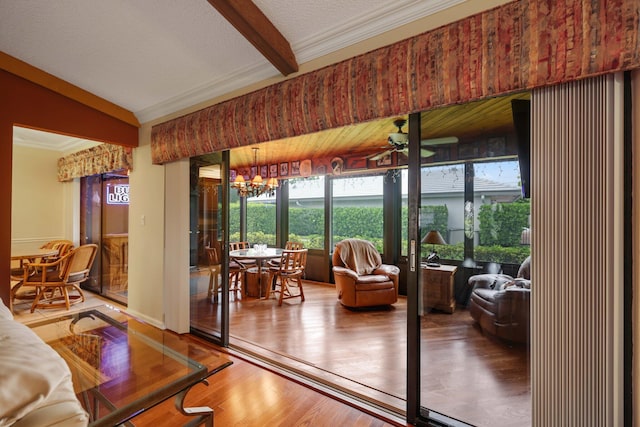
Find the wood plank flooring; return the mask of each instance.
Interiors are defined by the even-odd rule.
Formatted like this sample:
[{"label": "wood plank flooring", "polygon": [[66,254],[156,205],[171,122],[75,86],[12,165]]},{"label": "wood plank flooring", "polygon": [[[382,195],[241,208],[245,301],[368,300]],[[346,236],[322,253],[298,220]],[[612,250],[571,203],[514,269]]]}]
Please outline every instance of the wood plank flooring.
[{"label": "wood plank flooring", "polygon": [[[322,382],[334,384],[338,389],[349,389],[364,398],[373,400],[382,407],[402,412],[406,409],[406,299],[402,298],[389,309],[349,310],[338,303],[333,286],[305,281],[304,290],[306,299],[303,303],[298,299],[285,301],[280,308],[275,301],[232,297],[230,304],[230,322],[231,344]],[[474,323],[466,309],[458,307],[452,315],[433,311],[422,317],[421,402],[423,406],[473,425],[484,426],[522,426],[531,424],[529,361],[529,350],[523,346],[512,346],[484,335]],[[219,305],[206,300],[207,273],[192,275],[192,324],[210,332],[217,330],[220,314]]]},{"label": "wood plank flooring", "polygon": [[[345,425],[375,426],[404,425],[401,417],[381,417],[353,407],[356,398],[348,404],[332,398],[323,390],[315,391],[295,375],[306,375],[322,383],[330,383],[338,389],[348,390],[363,398],[375,400],[382,407],[404,411],[406,404],[406,300],[402,299],[390,309],[350,311],[337,302],[334,287],[305,281],[305,303],[297,299],[286,301],[279,308],[274,300],[232,299],[230,306],[232,349],[223,349],[188,334],[178,336],[170,332],[155,330],[156,339],[172,343],[191,357],[206,364],[207,359],[222,353],[234,361],[234,365],[213,376],[210,387],[198,385],[188,395],[187,404],[193,406],[211,406],[215,411],[216,425],[280,425],[285,426],[312,425],[316,426]],[[529,362],[527,347],[513,347],[485,336],[473,322],[465,309],[459,307],[452,315],[434,312],[421,318],[422,326],[422,405],[470,424],[480,426],[525,426],[531,424]],[[192,315],[202,328],[214,331],[219,321],[219,305],[206,301],[207,273],[195,273],[193,282]],[[186,420],[173,407],[173,402],[166,402],[137,417],[134,423],[139,426],[170,426],[183,424]],[[55,315],[54,310],[30,314],[24,309],[16,316],[17,320],[29,322],[47,316]],[[270,360],[263,366],[238,353],[237,347]],[[286,379],[280,372],[280,365],[288,367],[296,380]],[[101,303],[89,295],[87,305]]]},{"label": "wood plank flooring", "polygon": [[[235,355],[228,350],[189,334],[180,335],[147,325],[139,332],[209,367],[219,365],[219,358],[231,360],[234,364],[209,377],[209,385],[199,384],[191,389],[185,401],[186,407],[207,406],[214,409],[214,426],[307,426],[330,427],[341,426],[386,427],[407,425],[398,418],[387,421],[298,382]],[[173,398],[133,418],[133,424],[138,427],[172,427],[186,424],[190,419],[177,412]],[[67,314],[67,310],[39,310],[30,314],[28,303],[17,307],[14,314],[17,321],[28,324]],[[102,305],[106,302],[112,305],[118,305],[87,292],[87,300],[72,307],[71,313]],[[127,342],[122,342],[123,352],[129,351]]]},{"label": "wood plank flooring", "polygon": [[[214,410],[214,426],[325,426],[329,427],[338,426],[386,427],[400,424],[392,424],[282,376],[235,356],[227,354],[225,350],[190,335],[178,336],[165,330],[161,339],[167,345],[206,365],[213,356],[225,357],[233,361],[233,365],[222,370],[209,379],[209,385],[199,384],[192,388],[185,401],[186,407],[207,406]],[[138,416],[133,421],[136,426],[171,427],[185,424],[188,420],[174,408],[173,399],[161,404]]]}]

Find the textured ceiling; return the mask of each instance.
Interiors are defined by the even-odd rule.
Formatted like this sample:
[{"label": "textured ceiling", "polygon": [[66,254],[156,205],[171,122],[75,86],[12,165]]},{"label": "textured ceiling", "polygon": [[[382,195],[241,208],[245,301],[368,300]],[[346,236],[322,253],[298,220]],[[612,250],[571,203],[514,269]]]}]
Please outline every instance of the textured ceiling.
[{"label": "textured ceiling", "polygon": [[[141,123],[280,74],[275,68],[205,0],[56,0],[0,1],[0,50],[47,72],[132,111]],[[323,0],[253,0],[290,43],[297,60],[300,64],[462,2],[462,0]]]}]

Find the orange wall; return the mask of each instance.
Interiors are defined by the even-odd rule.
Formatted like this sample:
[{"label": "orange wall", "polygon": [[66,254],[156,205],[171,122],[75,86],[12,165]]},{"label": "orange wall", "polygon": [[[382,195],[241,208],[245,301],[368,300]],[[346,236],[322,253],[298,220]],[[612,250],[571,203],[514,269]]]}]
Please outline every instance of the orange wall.
[{"label": "orange wall", "polygon": [[[107,115],[92,108],[0,69],[0,188],[6,200],[11,200],[12,155],[13,143],[13,126],[17,125],[132,147],[138,147],[138,128]],[[8,306],[10,286],[11,210],[11,202],[0,205],[0,270],[0,296]]]}]

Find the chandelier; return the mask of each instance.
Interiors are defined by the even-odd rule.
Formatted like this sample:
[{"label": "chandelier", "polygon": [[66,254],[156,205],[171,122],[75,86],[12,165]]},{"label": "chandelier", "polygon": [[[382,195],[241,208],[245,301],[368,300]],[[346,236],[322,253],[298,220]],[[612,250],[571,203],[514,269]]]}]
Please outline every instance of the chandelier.
[{"label": "chandelier", "polygon": [[238,174],[231,186],[231,187],[236,189],[240,197],[257,197],[263,194],[265,194],[271,197],[275,195],[275,192],[278,186],[278,182],[277,178],[273,177],[267,179],[266,184],[263,179],[263,178],[260,174],[259,167],[257,163],[257,154],[258,148],[253,148],[254,152],[254,165],[256,169],[256,174],[248,183],[244,178],[242,174]]}]

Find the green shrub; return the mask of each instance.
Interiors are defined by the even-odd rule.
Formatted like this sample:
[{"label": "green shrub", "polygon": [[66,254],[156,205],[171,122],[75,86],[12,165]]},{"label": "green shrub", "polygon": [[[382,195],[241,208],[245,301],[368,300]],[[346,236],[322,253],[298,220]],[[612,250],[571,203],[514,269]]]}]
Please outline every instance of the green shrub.
[{"label": "green shrub", "polygon": [[479,223],[479,232],[480,244],[484,246],[489,246],[498,245],[507,247],[520,245],[521,233],[524,228],[528,227],[530,210],[530,204],[528,200],[523,199],[518,201],[509,203],[500,203],[481,206],[478,217]]},{"label": "green shrub", "polygon": [[383,234],[383,211],[382,207],[340,207],[333,210],[333,221],[332,223],[334,236],[345,236],[370,240],[376,238],[382,238]]}]

